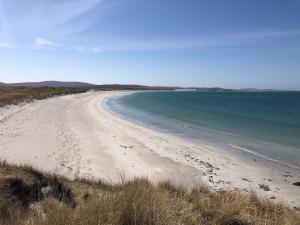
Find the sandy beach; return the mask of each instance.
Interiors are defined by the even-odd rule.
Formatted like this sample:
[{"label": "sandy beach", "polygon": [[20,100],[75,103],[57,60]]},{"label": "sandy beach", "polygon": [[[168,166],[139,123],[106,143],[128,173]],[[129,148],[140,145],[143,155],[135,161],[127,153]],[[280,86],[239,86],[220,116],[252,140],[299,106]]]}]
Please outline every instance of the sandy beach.
[{"label": "sandy beach", "polygon": [[[196,143],[171,134],[164,133],[137,125],[117,117],[104,109],[100,103],[106,98],[123,92],[94,92],[56,97],[15,106],[8,106],[0,108],[0,159],[14,164],[29,164],[41,170],[60,174],[73,178],[77,176],[93,179],[102,179],[112,182],[118,182],[124,178],[129,179],[135,177],[147,177],[154,182],[165,180],[170,180],[177,184],[191,187],[198,184],[206,184],[215,189],[237,189],[247,192],[253,190],[272,199],[284,201],[293,206],[300,206],[300,188],[292,183],[300,180],[299,171],[284,168],[280,169],[274,168],[268,164],[264,166],[255,160],[248,164],[236,155],[227,153],[210,145]],[[267,186],[271,190],[262,190],[261,185]]]}]

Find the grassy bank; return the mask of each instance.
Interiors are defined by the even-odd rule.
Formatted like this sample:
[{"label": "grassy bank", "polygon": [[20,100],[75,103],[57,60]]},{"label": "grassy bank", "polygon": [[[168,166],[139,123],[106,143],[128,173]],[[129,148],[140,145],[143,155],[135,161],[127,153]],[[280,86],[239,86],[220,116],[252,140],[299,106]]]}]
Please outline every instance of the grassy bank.
[{"label": "grassy bank", "polygon": [[12,166],[1,162],[0,167],[0,224],[7,225],[15,224],[69,225],[106,224],[115,225],[152,225],[185,224],[189,225],[198,224],[284,224],[300,224],[300,216],[298,212],[289,208],[281,203],[274,203],[267,199],[260,198],[254,194],[243,194],[239,192],[229,191],[212,192],[206,187],[199,187],[189,191],[181,187],[174,186],[170,182],[166,182],[154,185],[145,179],[137,179],[130,181],[124,181],[117,185],[113,185],[98,181],[90,181],[82,179],[72,180],[43,173],[29,167]]},{"label": "grassy bank", "polygon": [[35,99],[44,99],[50,97],[61,95],[69,94],[73,94],[85,92],[89,90],[90,89],[84,88],[78,88],[58,87],[0,87],[0,107],[5,105],[12,104],[17,104],[23,102],[29,102]]},{"label": "grassy bank", "polygon": [[[198,187],[188,191],[184,188],[172,185],[169,181],[154,185],[146,179],[137,179],[129,181],[123,181],[114,185],[99,181],[92,181],[81,179],[71,180],[41,172],[26,166],[15,166],[0,162],[0,225],[13,225],[17,224],[24,225],[103,225],[171,225],[184,224],[188,225],[211,224],[235,225],[258,224],[291,224],[300,225],[300,216],[298,211],[291,209],[282,203],[277,203],[267,199],[258,197],[255,193],[248,194],[237,191],[225,191],[213,192],[205,186]],[[35,99],[41,99],[57,95],[72,94],[87,91],[87,89],[73,88],[35,88],[7,87],[0,89],[0,104],[14,104]]]}]

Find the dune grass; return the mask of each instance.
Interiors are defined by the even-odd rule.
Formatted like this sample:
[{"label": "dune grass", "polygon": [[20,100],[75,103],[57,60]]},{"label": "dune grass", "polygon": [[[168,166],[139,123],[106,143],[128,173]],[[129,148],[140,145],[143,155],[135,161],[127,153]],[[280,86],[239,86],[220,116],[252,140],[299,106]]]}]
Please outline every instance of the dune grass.
[{"label": "dune grass", "polygon": [[93,181],[82,179],[69,180],[65,178],[40,172],[30,167],[9,165],[5,163],[0,163],[0,224],[7,225],[21,224],[36,225],[99,225],[171,225],[184,224],[188,225],[211,224],[239,224],[243,225],[250,224],[300,224],[300,214],[282,203],[274,203],[267,199],[261,198],[254,193],[246,194],[235,191],[224,191],[214,192],[203,186],[190,190],[174,185],[170,182],[165,182],[154,185],[146,179],[139,178],[129,181],[123,181],[118,184],[110,184],[100,181]]},{"label": "dune grass", "polygon": [[50,97],[56,96],[58,95],[73,94],[85,92],[89,90],[88,88],[79,88],[57,87],[0,87],[0,107],[5,105],[12,104],[17,104],[23,102],[29,102],[35,99],[44,99]]},{"label": "dune grass", "polygon": [[[258,196],[254,193],[248,194],[235,191],[211,191],[208,187],[202,186],[190,190],[174,185],[170,182],[165,182],[157,184],[153,184],[146,179],[139,178],[129,181],[121,180],[120,184],[109,184],[102,181],[94,181],[82,179],[71,180],[38,171],[30,167],[10,165],[4,162],[0,162],[0,225],[112,225],[197,225],[201,224],[210,225],[247,225],[255,224],[300,225],[300,213],[279,202],[274,202]],[[39,88],[7,87],[0,87],[0,105],[14,104],[35,99],[42,99],[58,95],[80,93],[88,90],[81,88],[55,88],[43,87]]]}]

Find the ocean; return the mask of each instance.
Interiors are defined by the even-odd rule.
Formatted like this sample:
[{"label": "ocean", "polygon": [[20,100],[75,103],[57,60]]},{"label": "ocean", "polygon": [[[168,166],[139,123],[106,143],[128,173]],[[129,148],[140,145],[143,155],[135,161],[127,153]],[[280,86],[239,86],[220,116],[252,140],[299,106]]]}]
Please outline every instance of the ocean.
[{"label": "ocean", "polygon": [[204,92],[176,91],[169,91],[167,92],[139,92],[111,97],[105,101],[105,105],[110,111],[127,120],[165,132],[170,132],[198,142],[212,144],[225,149],[230,149],[233,151],[246,152],[268,160],[295,168],[300,170],[300,92]]}]

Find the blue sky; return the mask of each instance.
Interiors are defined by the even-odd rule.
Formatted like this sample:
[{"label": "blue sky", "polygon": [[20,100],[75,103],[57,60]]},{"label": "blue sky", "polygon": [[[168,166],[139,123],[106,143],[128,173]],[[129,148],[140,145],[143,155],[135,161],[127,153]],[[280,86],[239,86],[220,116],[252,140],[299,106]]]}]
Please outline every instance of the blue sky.
[{"label": "blue sky", "polygon": [[261,88],[300,89],[300,1],[296,0],[217,0],[78,0],[0,0],[0,81],[7,82],[54,80],[85,81],[99,84],[112,83],[181,86],[218,86],[230,88],[239,88],[250,87]]}]

